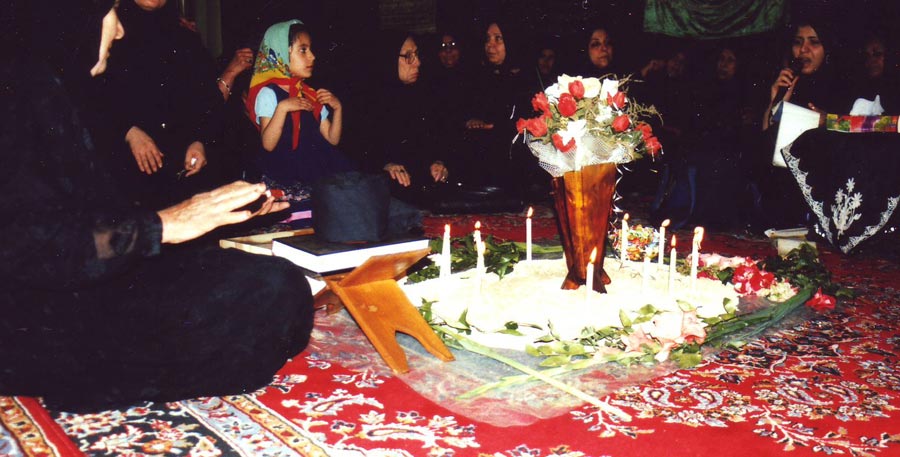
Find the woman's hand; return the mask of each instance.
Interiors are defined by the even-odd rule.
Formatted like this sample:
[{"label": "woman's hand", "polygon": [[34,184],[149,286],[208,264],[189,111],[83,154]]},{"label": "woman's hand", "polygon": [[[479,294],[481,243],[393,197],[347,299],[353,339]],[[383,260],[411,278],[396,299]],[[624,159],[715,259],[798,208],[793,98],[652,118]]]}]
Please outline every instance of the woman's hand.
[{"label": "woman's hand", "polygon": [[317,101],[323,105],[327,105],[331,107],[333,111],[337,111],[341,109],[341,103],[339,99],[332,93],[326,89],[319,89],[316,91],[317,97]]},{"label": "woman's hand", "polygon": [[249,48],[243,48],[235,51],[232,58],[221,75],[223,80],[225,80],[231,84],[235,77],[245,71],[252,67],[254,55],[253,51]]},{"label": "woman's hand", "polygon": [[775,100],[780,89],[784,87],[788,88],[782,100],[789,101],[792,94],[795,81],[796,80],[793,71],[788,68],[784,68],[779,74],[775,81],[772,85],[770,91],[770,99],[773,103],[777,103],[780,100]]},{"label": "woman's hand", "polygon": [[411,179],[408,173],[403,165],[392,163],[387,163],[383,169],[389,173],[390,177],[398,182],[401,186],[407,187],[411,185]]},{"label": "woman's hand", "polygon": [[446,167],[442,161],[436,161],[431,164],[430,169],[430,173],[435,182],[446,182],[449,175],[449,171]]},{"label": "woman's hand", "polygon": [[226,101],[229,98],[236,79],[238,75],[252,67],[254,55],[253,51],[249,48],[237,49],[233,56],[219,78],[218,88]]},{"label": "woman's hand", "polygon": [[175,244],[191,240],[221,226],[243,222],[255,216],[285,209],[290,205],[286,202],[275,202],[273,197],[268,197],[257,212],[246,210],[235,211],[255,201],[266,193],[266,184],[252,184],[242,181],[238,181],[207,192],[198,194],[183,202],[157,212],[162,221],[162,242]]},{"label": "woman's hand", "polygon": [[125,139],[131,150],[140,171],[149,175],[158,171],[163,165],[163,154],[149,135],[141,129],[136,126],[132,126],[126,134]]},{"label": "woman's hand", "polygon": [[666,64],[665,59],[651,59],[640,71],[641,77],[644,78],[648,77],[649,74],[657,72],[665,68]]},{"label": "woman's hand", "polygon": [[195,141],[188,146],[185,156],[184,163],[184,169],[188,171],[183,176],[188,177],[197,173],[208,163],[205,154],[205,147],[201,142]]},{"label": "woman's hand", "polygon": [[484,130],[491,129],[495,126],[480,119],[474,118],[466,121],[466,128],[469,129]]}]

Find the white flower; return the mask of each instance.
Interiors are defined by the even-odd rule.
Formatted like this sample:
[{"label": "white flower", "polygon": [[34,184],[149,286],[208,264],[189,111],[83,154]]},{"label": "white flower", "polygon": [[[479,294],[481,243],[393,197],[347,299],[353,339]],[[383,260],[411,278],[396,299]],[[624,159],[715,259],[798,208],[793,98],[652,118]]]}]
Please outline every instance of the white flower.
[{"label": "white flower", "polygon": [[600,94],[601,87],[601,83],[598,78],[591,77],[582,79],[582,83],[585,90],[584,97],[589,99],[596,97]]},{"label": "white flower", "polygon": [[544,92],[548,99],[551,104],[556,104],[558,101],[560,96],[563,92],[559,84],[554,84],[547,88]]},{"label": "white flower", "polygon": [[612,108],[604,104],[599,105],[598,113],[596,117],[596,121],[600,124],[605,124],[610,122],[614,117],[614,113]]},{"label": "white flower", "polygon": [[579,75],[574,77],[564,74],[558,77],[557,83],[564,92],[568,92],[568,88],[570,83],[582,79]]},{"label": "white flower", "polygon": [[600,91],[601,100],[605,101],[607,98],[607,96],[613,96],[618,93],[618,88],[619,82],[616,80],[604,79]]},{"label": "white flower", "polygon": [[575,139],[576,145],[580,144],[582,138],[585,132],[586,120],[580,119],[581,120],[569,121],[565,129],[558,132],[564,144],[568,143],[571,139]]}]

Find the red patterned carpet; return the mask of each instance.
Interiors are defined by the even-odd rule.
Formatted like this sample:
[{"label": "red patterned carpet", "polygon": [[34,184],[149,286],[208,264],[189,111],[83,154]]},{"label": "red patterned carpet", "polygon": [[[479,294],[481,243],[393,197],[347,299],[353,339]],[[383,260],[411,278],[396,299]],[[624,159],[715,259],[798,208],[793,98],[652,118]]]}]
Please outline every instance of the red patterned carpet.
[{"label": "red patterned carpet", "polygon": [[[875,258],[843,256],[826,251],[823,258],[839,282],[855,287],[860,296],[828,313],[798,321],[736,350],[724,350],[693,370],[677,370],[618,389],[600,398],[634,417],[629,423],[587,405],[577,405],[546,417],[519,421],[521,425],[499,426],[447,409],[439,394],[414,390],[416,373],[436,372],[425,365],[442,363],[414,353],[409,355],[413,374],[393,376],[347,315],[319,316],[312,346],[282,367],[270,386],[254,394],[198,399],[166,404],[141,404],[127,409],[79,416],[43,409],[35,398],[0,398],[0,455],[141,455],[164,454],[200,456],[236,455],[297,456],[587,456],[706,455],[752,456],[769,455],[900,455],[900,370],[896,367],[900,345],[900,265]],[[485,232],[507,240],[524,237],[520,215],[431,218],[426,223],[430,236],[441,232],[447,219],[461,227],[480,219]],[[775,250],[765,241],[712,233],[704,249],[731,255],[770,256]],[[535,220],[535,238],[550,239],[556,234],[550,214],[540,211]],[[477,399],[469,407],[487,409],[498,406],[489,399]],[[530,401],[525,393],[518,400],[524,409]]]}]

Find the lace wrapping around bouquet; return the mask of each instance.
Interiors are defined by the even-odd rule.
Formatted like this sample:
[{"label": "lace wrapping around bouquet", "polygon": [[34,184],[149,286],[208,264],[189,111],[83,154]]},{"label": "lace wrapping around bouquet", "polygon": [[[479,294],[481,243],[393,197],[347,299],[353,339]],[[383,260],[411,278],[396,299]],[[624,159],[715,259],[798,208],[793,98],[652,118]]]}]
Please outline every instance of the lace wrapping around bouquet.
[{"label": "lace wrapping around bouquet", "polygon": [[540,166],[555,178],[561,177],[568,172],[578,170],[585,166],[609,163],[627,163],[636,159],[634,146],[625,144],[609,137],[595,136],[590,133],[584,134],[579,142],[580,146],[570,153],[560,153],[552,143],[545,144],[540,141],[534,141],[532,135],[525,133],[525,139],[532,153],[538,160]]},{"label": "lace wrapping around bouquet", "polygon": [[568,273],[562,285],[562,289],[573,290],[586,283],[586,273],[591,251],[596,247],[598,254],[595,263],[593,283],[593,290],[603,293],[607,292],[604,286],[610,283],[609,277],[603,268],[609,217],[616,185],[617,167],[615,163],[601,163],[582,167],[579,171],[571,171],[552,179],[552,186],[561,241],[565,254]]}]

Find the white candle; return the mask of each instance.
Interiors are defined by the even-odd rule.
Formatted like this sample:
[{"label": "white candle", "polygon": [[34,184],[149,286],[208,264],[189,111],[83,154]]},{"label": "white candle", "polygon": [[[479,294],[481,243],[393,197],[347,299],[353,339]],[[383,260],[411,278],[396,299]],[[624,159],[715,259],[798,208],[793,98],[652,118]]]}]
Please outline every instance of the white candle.
[{"label": "white candle", "polygon": [[642,294],[646,292],[649,280],[651,262],[650,261],[650,253],[649,247],[645,250],[644,255],[642,272],[641,291]]},{"label": "white candle", "polygon": [[483,287],[483,283],[486,272],[484,254],[485,256],[485,244],[479,240],[476,246],[477,256],[477,260],[476,271],[478,283],[479,291],[479,295]]},{"label": "white candle", "polygon": [[674,290],[674,283],[676,272],[676,238],[673,234],[671,241],[670,259],[668,283],[668,295],[671,296]]},{"label": "white candle", "polygon": [[696,227],[694,230],[694,234],[692,242],[692,247],[690,269],[690,287],[692,291],[695,290],[696,286],[697,273],[699,261],[699,252],[704,233],[704,227]]},{"label": "white candle", "polygon": [[445,223],[442,245],[441,257],[440,272],[440,277],[446,280],[451,274],[451,264],[450,241],[450,225]]},{"label": "white candle", "polygon": [[526,221],[526,261],[530,262],[532,259],[532,223],[533,207],[529,207],[527,214]]},{"label": "white candle", "polygon": [[480,232],[481,225],[480,221],[476,221],[475,224],[475,229],[473,233],[473,237],[475,245],[477,250],[478,246],[481,242],[481,230]]},{"label": "white candle", "polygon": [[670,220],[667,219],[662,222],[659,230],[658,245],[658,263],[659,269],[661,272],[664,268],[666,231],[666,227],[670,224]]},{"label": "white candle", "polygon": [[629,214],[625,213],[622,220],[621,239],[620,245],[621,251],[620,255],[621,257],[621,265],[624,266],[627,259],[628,245],[628,234],[629,230],[628,225]]},{"label": "white candle", "polygon": [[594,265],[596,258],[598,248],[594,247],[591,253],[589,261],[586,267],[586,279],[585,302],[586,304],[589,303],[593,290]]}]

